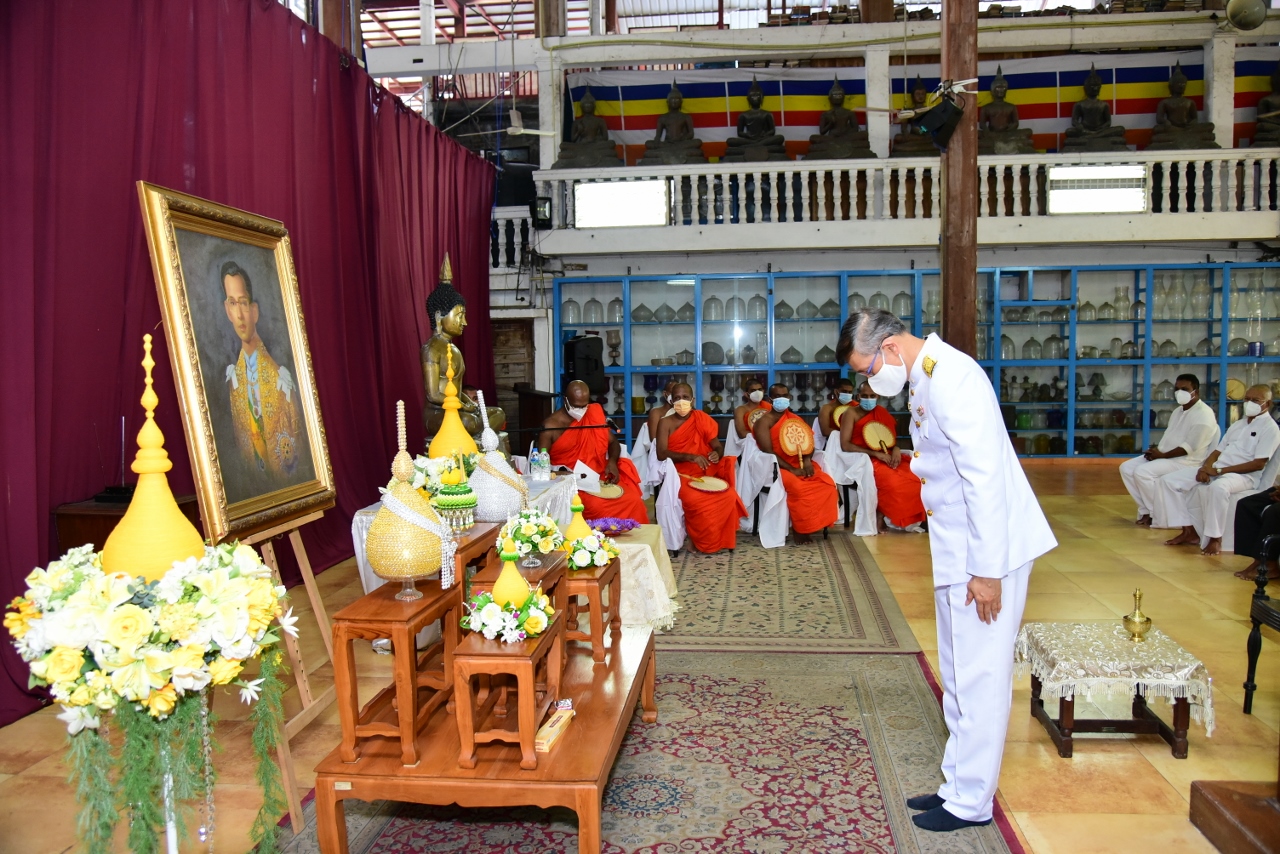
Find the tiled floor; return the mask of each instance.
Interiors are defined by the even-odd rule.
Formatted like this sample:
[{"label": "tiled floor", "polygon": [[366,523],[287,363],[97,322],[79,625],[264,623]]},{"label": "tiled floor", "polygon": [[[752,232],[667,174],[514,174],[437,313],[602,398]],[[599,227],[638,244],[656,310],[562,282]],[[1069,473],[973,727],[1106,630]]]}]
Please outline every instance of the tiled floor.
[{"label": "tiled floor", "polygon": [[[1190,782],[1195,779],[1275,780],[1280,720],[1280,642],[1266,631],[1253,716],[1240,713],[1250,586],[1230,576],[1245,561],[1233,557],[1205,558],[1186,548],[1163,547],[1167,534],[1134,528],[1130,503],[1112,466],[1066,465],[1029,468],[1029,475],[1062,545],[1037,564],[1031,580],[1026,620],[1113,620],[1131,609],[1133,587],[1144,589],[1143,608],[1160,627],[1204,661],[1215,678],[1216,732],[1210,740],[1193,726],[1189,759],[1173,760],[1165,743],[1152,736],[1078,738],[1073,759],[1060,759],[1042,729],[1028,715],[1029,687],[1026,680],[1016,683],[1000,795],[1029,849],[1037,854],[1117,851],[1135,844],[1167,854],[1214,850],[1187,820]],[[73,850],[75,806],[61,759],[65,739],[61,723],[47,710],[0,730],[0,853],[40,854]],[[217,849],[225,853],[248,850],[248,829],[257,806],[244,707],[226,695],[217,704],[222,752],[217,759]],[[936,642],[926,536],[888,535],[866,540],[928,657],[936,664]],[[338,742],[337,713],[331,708],[293,741],[293,752],[304,790],[312,785],[314,765]],[[325,573],[318,579],[331,613],[361,594],[353,564],[347,563]],[[316,632],[304,633],[304,650],[314,685],[328,685],[331,673]],[[361,695],[368,696],[388,670],[388,658],[369,655],[359,661],[366,679]],[[1125,714],[1127,703],[1112,703],[1096,710],[1081,702],[1077,715]],[[306,596],[296,596],[297,610],[306,611]]]}]

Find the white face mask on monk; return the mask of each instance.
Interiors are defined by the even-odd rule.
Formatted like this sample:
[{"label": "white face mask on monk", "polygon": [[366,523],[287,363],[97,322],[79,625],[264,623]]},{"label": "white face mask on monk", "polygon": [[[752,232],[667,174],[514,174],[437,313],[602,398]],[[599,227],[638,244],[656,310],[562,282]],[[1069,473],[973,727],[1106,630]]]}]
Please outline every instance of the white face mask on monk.
[{"label": "white face mask on monk", "polygon": [[580,407],[566,406],[566,410],[572,419],[575,421],[581,420],[585,415],[588,407]]}]

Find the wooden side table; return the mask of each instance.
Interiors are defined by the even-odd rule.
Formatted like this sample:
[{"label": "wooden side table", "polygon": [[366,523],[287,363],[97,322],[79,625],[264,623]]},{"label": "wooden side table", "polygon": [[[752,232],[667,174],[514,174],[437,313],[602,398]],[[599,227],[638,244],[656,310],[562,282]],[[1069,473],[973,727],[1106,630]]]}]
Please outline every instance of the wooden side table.
[{"label": "wooden side table", "polygon": [[465,587],[465,571],[468,566],[486,561],[485,566],[488,566],[488,558],[496,542],[498,533],[502,526],[501,523],[487,522],[477,522],[474,526],[463,534],[458,543],[455,554],[455,583]]},{"label": "wooden side table", "polygon": [[[542,557],[541,566],[534,568],[526,568],[516,564],[518,570],[532,587],[541,587],[544,593],[552,600],[556,612],[564,609],[564,591],[561,584],[566,575],[567,557],[563,551],[558,550]],[[469,597],[473,597],[482,592],[491,592],[501,572],[501,563],[493,553],[493,559],[471,579]]]},{"label": "wooden side table", "polygon": [[[417,582],[417,589],[425,595],[409,602],[395,599],[401,586],[387,583],[339,611],[333,619],[333,641],[336,691],[342,729],[340,755],[345,763],[359,760],[361,740],[376,736],[400,739],[402,764],[410,767],[418,762],[416,735],[437,707],[448,700],[454,689],[454,654],[458,639],[463,587],[459,582],[443,591],[438,578]],[[356,671],[352,645],[356,639],[372,640],[391,637],[394,660],[394,681],[371,699],[363,709],[359,708]],[[415,646],[415,636],[423,627],[438,620],[442,621],[442,644],[434,645],[420,656]],[[435,693],[419,706],[419,690],[433,689]],[[425,668],[438,653],[441,661],[438,671]],[[385,713],[394,703],[394,718]]]},{"label": "wooden side table", "polygon": [[[621,630],[621,616],[620,612],[621,592],[620,559],[616,557],[604,567],[594,567],[568,570],[562,583],[567,604],[566,614],[567,618],[566,640],[587,640],[591,645],[593,660],[597,663],[604,662],[606,655],[604,640],[604,620],[608,616],[612,636],[616,638]],[[578,600],[579,595],[587,598],[589,618],[589,633],[578,630]],[[606,587],[610,593],[608,607],[604,608],[602,596]]]},{"label": "wooden side table", "polygon": [[[471,633],[461,642],[454,655],[456,717],[460,743],[458,763],[462,768],[470,769],[476,766],[476,744],[497,741],[517,743],[521,750],[520,768],[527,770],[537,769],[538,762],[534,747],[536,732],[551,704],[558,698],[564,661],[564,614],[556,613],[546,631],[536,638],[514,643],[486,639],[478,632]],[[510,697],[508,691],[484,691],[479,699],[473,691],[472,676],[507,678],[514,681],[518,714],[515,731],[501,725],[510,721],[505,708],[498,714],[495,706],[501,696],[503,703]],[[545,658],[546,686],[545,692],[538,692],[534,675]]]}]

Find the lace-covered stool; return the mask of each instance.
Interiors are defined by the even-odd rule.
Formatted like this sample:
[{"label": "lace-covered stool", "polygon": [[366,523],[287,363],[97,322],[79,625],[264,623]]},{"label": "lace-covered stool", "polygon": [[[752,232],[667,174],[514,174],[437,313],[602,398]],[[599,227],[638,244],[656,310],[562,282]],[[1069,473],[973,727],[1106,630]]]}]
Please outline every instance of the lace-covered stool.
[{"label": "lace-covered stool", "polygon": [[[1129,633],[1119,624],[1030,623],[1022,627],[1015,646],[1016,673],[1031,672],[1031,714],[1043,724],[1063,758],[1072,757],[1074,733],[1123,733],[1156,734],[1170,744],[1174,758],[1187,758],[1189,719],[1202,724],[1210,737],[1214,726],[1211,677],[1202,663],[1158,629],[1152,629],[1141,644],[1129,640]],[[1074,700],[1078,694],[1090,699],[1095,694],[1132,696],[1132,719],[1075,719]],[[1147,708],[1146,697],[1160,695],[1173,703],[1173,726],[1168,725]],[[1045,710],[1042,692],[1060,698],[1058,718],[1055,722]]]}]

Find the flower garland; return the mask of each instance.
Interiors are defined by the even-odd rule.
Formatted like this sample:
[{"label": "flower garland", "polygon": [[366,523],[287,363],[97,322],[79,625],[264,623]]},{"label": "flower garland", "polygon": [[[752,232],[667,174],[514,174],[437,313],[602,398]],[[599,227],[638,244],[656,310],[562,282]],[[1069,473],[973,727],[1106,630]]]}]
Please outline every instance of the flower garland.
[{"label": "flower garland", "polygon": [[568,548],[569,560],[569,568],[573,570],[607,566],[609,562],[619,556],[619,550],[611,539],[602,535],[592,535],[571,541]]},{"label": "flower garland", "polygon": [[502,606],[496,603],[489,592],[476,594],[464,606],[466,612],[461,619],[461,626],[471,631],[479,632],[488,640],[499,638],[505,643],[513,643],[536,637],[546,630],[554,613],[548,598],[538,586],[528,598],[522,607],[518,609],[509,604]]},{"label": "flower garland", "polygon": [[563,545],[564,539],[554,519],[542,511],[535,508],[526,508],[508,520],[497,535],[500,540],[514,540],[514,547],[520,556],[527,556],[534,552],[544,555],[549,554]]},{"label": "flower garland", "polygon": [[[70,759],[81,808],[80,830],[90,854],[109,851],[120,809],[130,810],[129,847],[134,851],[154,851],[166,818],[160,804],[168,798],[180,802],[204,796],[212,825],[211,716],[205,694],[210,685],[236,685],[246,705],[263,698],[253,712],[255,749],[264,799],[253,836],[262,854],[277,851],[274,818],[284,807],[283,785],[270,751],[257,751],[259,742],[273,748],[283,722],[280,639],[279,629],[296,637],[296,617],[284,609],[285,589],[274,584],[271,573],[251,547],[232,543],[206,548],[203,557],[177,562],[158,582],[102,570],[101,555],[86,545],[27,575],[27,592],[11,602],[3,620],[21,657],[29,663],[31,686],[47,686],[64,711],[58,717],[68,726]],[[101,716],[112,712],[120,739],[113,745]],[[242,676],[246,661],[261,660],[257,679]]]},{"label": "flower garland", "polygon": [[461,478],[457,480],[448,479],[445,476],[458,470],[459,459],[467,477],[473,473],[481,456],[477,454],[461,454],[459,458],[451,457],[432,458],[425,455],[418,455],[413,462],[414,471],[410,483],[413,488],[421,490],[428,497],[434,496],[444,484],[451,482],[460,482]]}]

